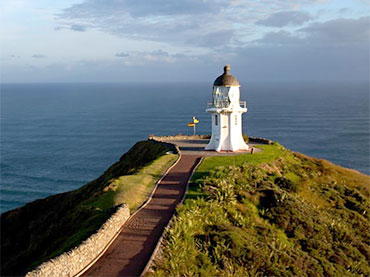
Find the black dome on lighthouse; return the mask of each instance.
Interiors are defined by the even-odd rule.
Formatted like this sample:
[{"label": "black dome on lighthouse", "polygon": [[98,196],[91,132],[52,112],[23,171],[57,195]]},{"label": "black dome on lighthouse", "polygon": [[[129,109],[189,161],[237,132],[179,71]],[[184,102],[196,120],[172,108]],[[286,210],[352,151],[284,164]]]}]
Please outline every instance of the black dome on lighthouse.
[{"label": "black dome on lighthouse", "polygon": [[240,85],[237,79],[229,73],[230,69],[230,65],[226,65],[224,68],[224,73],[217,78],[214,83],[214,86],[240,86]]}]

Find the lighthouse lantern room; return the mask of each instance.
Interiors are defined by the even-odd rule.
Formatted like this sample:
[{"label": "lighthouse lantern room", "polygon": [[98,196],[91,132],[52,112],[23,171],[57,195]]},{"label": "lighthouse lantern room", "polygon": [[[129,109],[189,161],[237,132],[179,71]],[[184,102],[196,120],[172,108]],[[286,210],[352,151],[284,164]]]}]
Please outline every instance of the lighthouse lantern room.
[{"label": "lighthouse lantern room", "polygon": [[224,67],[224,73],[215,80],[213,87],[213,102],[208,102],[206,111],[210,113],[212,118],[212,135],[208,145],[205,148],[205,150],[214,150],[218,152],[223,151],[230,151],[234,152],[239,151],[248,150],[248,146],[244,141],[242,134],[242,114],[247,111],[246,102],[244,101],[240,101],[240,85],[237,79],[229,74],[230,66],[228,65]]}]

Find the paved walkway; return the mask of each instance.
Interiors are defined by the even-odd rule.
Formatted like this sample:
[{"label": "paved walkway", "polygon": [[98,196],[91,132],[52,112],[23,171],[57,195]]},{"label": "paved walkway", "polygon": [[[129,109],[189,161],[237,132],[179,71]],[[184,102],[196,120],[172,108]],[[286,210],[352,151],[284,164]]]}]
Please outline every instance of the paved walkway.
[{"label": "paved walkway", "polygon": [[204,149],[210,140],[208,139],[167,139],[169,140],[164,140],[165,142],[175,144],[180,148],[182,154],[186,155],[207,156],[230,156],[244,154],[251,153],[252,148],[254,148],[253,153],[261,152],[262,150],[258,148],[253,147],[260,144],[256,143],[247,143],[250,147],[250,149],[246,151],[234,152],[227,152],[205,151]]},{"label": "paved walkway", "polygon": [[124,225],[123,229],[117,238],[107,251],[83,276],[140,276],[151,256],[161,235],[172,216],[176,207],[181,200],[185,192],[186,184],[194,167],[200,162],[200,155],[182,155],[180,160],[168,173],[162,180],[149,203],[137,213]]}]

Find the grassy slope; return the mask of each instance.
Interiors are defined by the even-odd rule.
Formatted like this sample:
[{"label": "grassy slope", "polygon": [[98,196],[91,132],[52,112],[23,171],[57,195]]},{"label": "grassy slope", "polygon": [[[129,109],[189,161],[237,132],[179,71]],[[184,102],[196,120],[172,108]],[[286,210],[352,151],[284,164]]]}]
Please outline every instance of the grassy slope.
[{"label": "grassy slope", "polygon": [[84,203],[84,205],[92,206],[102,210],[125,203],[129,206],[131,212],[135,211],[148,197],[157,181],[161,178],[164,173],[177,159],[178,155],[174,154],[170,154],[160,157],[151,164],[144,167],[134,174],[121,176],[111,181],[103,190],[104,194],[100,195],[100,197],[94,197]]},{"label": "grassy slope", "polygon": [[117,209],[118,205],[128,200],[128,197],[135,195],[129,202],[129,206],[132,211],[141,204],[150,192],[155,182],[176,158],[176,155],[164,155],[168,151],[175,151],[170,146],[149,141],[143,141],[137,143],[102,175],[98,178],[77,190],[52,196],[32,202],[23,207],[1,214],[1,275],[20,275],[44,261],[74,247],[97,230],[113,212]]},{"label": "grassy slope", "polygon": [[254,165],[275,160],[284,154],[284,151],[279,147],[268,145],[260,145],[259,148],[263,149],[263,156],[261,153],[252,155],[248,154],[244,154],[233,156],[220,156],[206,157],[202,163],[198,168],[192,177],[192,179],[187,192],[186,198],[190,199],[194,199],[200,197],[205,196],[205,194],[201,189],[199,185],[205,177],[206,177],[213,171],[222,168],[231,166],[238,167],[244,164],[249,164]]},{"label": "grassy slope", "polygon": [[158,276],[327,276],[368,276],[370,272],[370,236],[368,230],[370,230],[370,177],[354,170],[346,169],[332,164],[326,161],[310,158],[301,154],[291,152],[276,144],[263,146],[264,152],[258,154],[233,157],[213,157],[205,159],[194,177],[184,205],[180,207],[174,222],[166,236],[163,254],[151,275]]}]

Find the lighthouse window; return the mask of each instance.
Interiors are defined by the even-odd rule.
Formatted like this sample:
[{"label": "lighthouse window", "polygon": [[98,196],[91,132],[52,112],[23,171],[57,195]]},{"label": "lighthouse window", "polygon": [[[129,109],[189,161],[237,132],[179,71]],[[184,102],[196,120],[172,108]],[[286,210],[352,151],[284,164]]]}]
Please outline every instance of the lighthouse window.
[{"label": "lighthouse window", "polygon": [[238,125],[238,117],[239,116],[235,115],[235,125]]},{"label": "lighthouse window", "polygon": [[217,127],[218,123],[218,115],[215,115],[215,124]]}]

